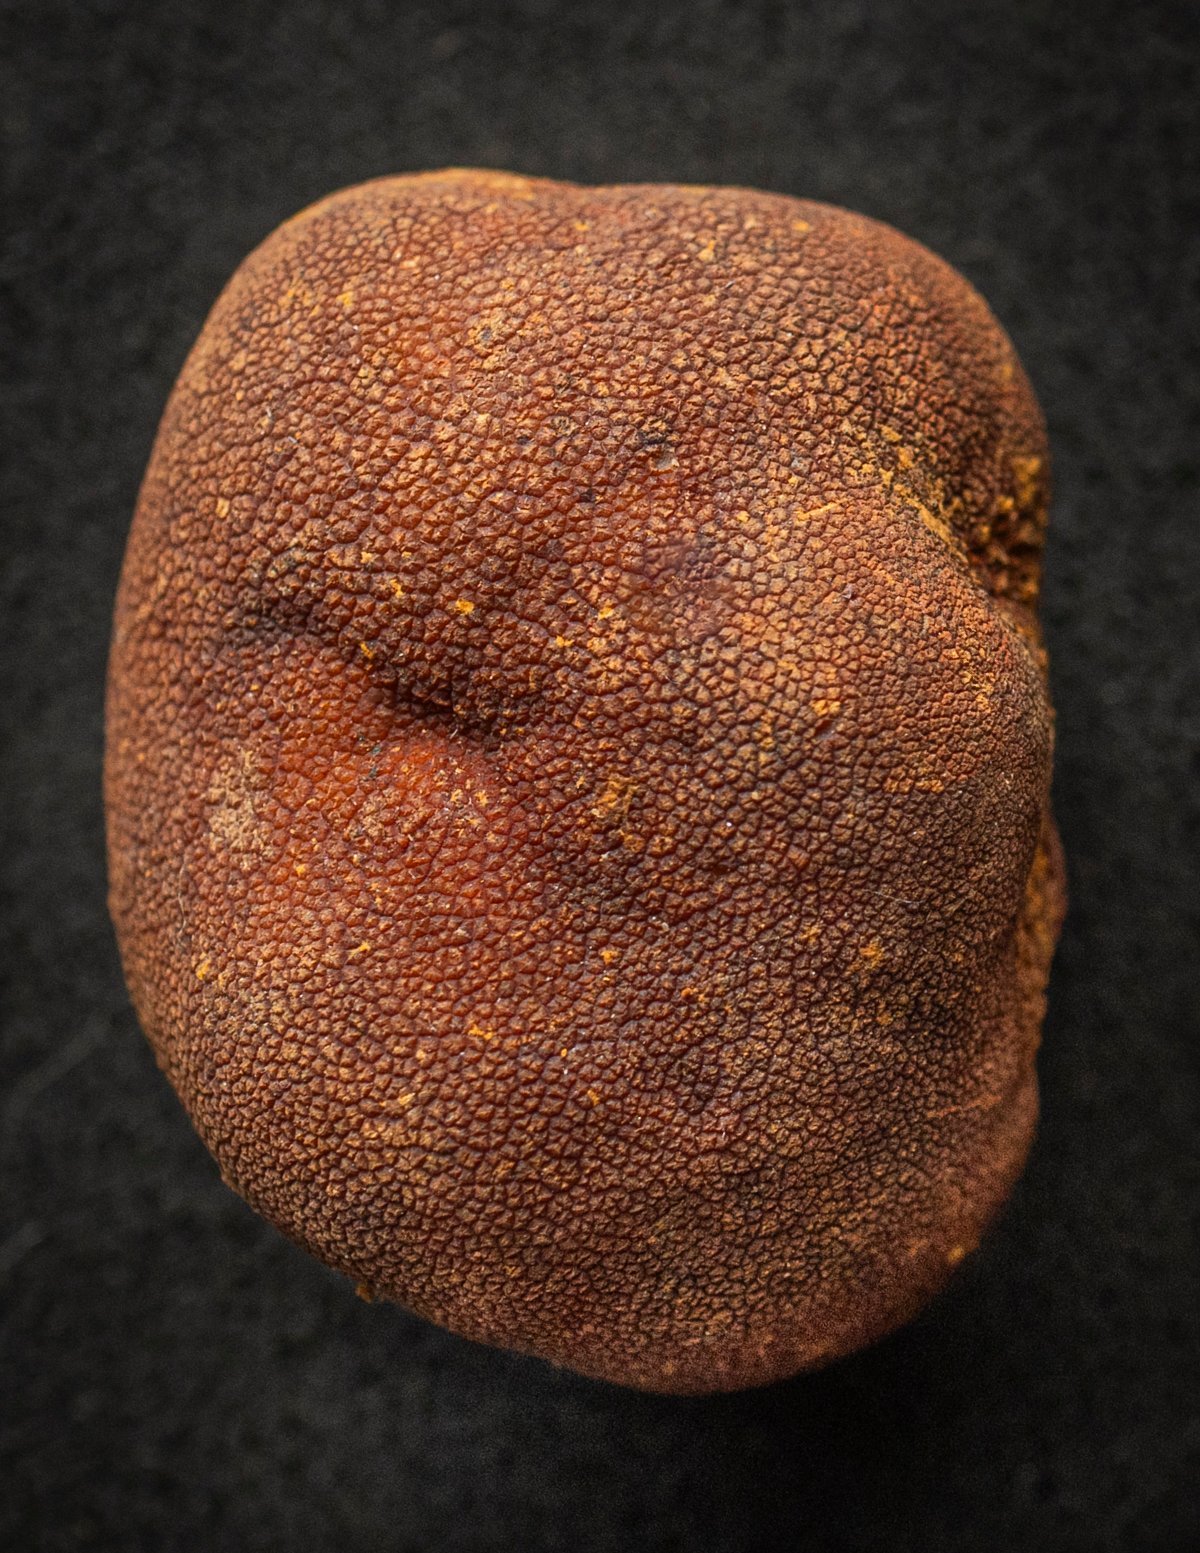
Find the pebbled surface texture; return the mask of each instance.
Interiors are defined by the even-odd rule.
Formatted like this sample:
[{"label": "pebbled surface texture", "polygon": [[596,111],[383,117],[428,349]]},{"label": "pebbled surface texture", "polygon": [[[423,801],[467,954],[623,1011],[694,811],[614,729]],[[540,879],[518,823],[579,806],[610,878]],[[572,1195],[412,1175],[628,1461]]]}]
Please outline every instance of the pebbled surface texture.
[{"label": "pebbled surface texture", "polygon": [[705,1391],[765,1382],[860,1346],[912,1314],[973,1246],[1022,1165],[1037,1110],[1033,1060],[1063,887],[1047,802],[1052,736],[1035,608],[1047,486],[1041,417],[1005,336],[965,280],[890,228],[830,207],[742,190],[664,186],[586,188],[480,172],[381,179],[332,197],[287,223],[244,263],[216,306],[170,400],[143,489],[120,590],[109,691],[107,768],[112,904],[130,987],[154,1048],[231,1185],[287,1234],[364,1286],[460,1332],[649,1390]]}]

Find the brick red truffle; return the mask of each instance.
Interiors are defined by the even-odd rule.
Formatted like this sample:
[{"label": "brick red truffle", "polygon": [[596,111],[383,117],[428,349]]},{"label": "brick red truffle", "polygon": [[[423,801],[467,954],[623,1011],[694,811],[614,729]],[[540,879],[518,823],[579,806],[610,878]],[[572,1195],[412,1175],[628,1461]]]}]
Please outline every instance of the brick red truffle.
[{"label": "brick red truffle", "polygon": [[1039,410],[1007,339],[974,290],[928,251],[878,223],[823,205],[736,188],[584,187],[481,171],[382,179],[338,194],[289,221],[245,261],[214,308],[172,394],[145,478],[120,586],[110,677],[106,777],[113,912],[133,1001],[159,1059],[230,1184],[283,1232],[359,1283],[461,1333],[635,1387],[693,1393],[764,1383],[855,1349],[908,1318],[975,1243],[1020,1171],[1036,1116],[1035,1049],[1063,893],[1048,802],[1053,726],[1036,614],[1047,453]]}]

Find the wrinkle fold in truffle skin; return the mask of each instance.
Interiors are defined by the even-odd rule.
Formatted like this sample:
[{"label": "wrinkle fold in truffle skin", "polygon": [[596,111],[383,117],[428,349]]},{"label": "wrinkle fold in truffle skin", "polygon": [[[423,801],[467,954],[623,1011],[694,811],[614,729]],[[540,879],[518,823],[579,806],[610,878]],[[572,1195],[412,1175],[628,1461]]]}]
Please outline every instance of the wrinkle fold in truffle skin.
[{"label": "wrinkle fold in truffle skin", "polygon": [[215,306],[170,398],[143,487],[120,586],[109,685],[106,771],[112,908],[133,1000],[158,1057],[230,1184],[287,1235],[359,1283],[459,1332],[636,1387],[694,1393],[763,1383],[851,1351],[908,1318],[974,1245],[1022,1167],[1036,1116],[1035,1053],[1063,874],[1048,808],[1052,729],[1036,610],[1048,462],[1040,414],[1009,342],[969,285],[923,248],[878,223],[826,206],[747,190],[658,186],[587,188],[492,173],[454,171],[382,180],[339,193],[285,224],[244,262]]}]

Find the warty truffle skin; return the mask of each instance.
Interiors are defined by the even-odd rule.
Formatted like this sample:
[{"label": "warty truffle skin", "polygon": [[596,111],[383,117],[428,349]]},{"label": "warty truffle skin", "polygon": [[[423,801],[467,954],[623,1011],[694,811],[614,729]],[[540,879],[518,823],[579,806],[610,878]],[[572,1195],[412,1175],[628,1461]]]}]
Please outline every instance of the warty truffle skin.
[{"label": "warty truffle skin", "polygon": [[106,770],[112,909],[132,998],[154,1050],[230,1185],[286,1234],[365,1288],[460,1332],[635,1387],[693,1393],[765,1383],[857,1348],[911,1316],[974,1245],[1021,1169],[1036,1117],[1035,1051],[1064,892],[1048,799],[1053,731],[1036,610],[1048,456],[1039,410],[1006,336],[968,283],[920,246],[874,221],[810,202],[736,188],[583,187],[493,173],[452,171],[382,180],[339,193],[285,224],[244,262],[217,303],[173,390],[145,478],[121,581],[110,670]]}]

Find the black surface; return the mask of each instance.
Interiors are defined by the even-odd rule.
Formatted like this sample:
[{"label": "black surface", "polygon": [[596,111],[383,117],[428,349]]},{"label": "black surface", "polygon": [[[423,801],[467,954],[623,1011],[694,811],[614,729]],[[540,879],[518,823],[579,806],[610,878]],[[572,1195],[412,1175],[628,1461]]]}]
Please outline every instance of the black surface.
[{"label": "black surface", "polygon": [[[448,4],[2,5],[3,216],[3,1023],[0,1074],[0,1547],[24,1550],[694,1550],[1187,1550],[1200,1547],[1200,1288],[1197,1155],[1200,470],[1200,78],[1195,5],[970,3],[496,5],[480,14]],[[135,1031],[105,914],[99,782],[102,684],[111,595],[138,482],[169,385],[216,292],[250,246],[310,199],[367,176],[449,163],[493,165],[584,180],[734,181],[833,201],[882,217],[931,245],[975,280],[1012,334],[1047,408],[1058,472],[1045,608],[1060,722],[1057,804],[1070,861],[1073,905],[1055,972],[1044,1056],[1044,1121],[1030,1168],[1003,1223],[940,1301],[908,1331],[818,1376],[720,1400],[680,1401],[626,1393],[463,1343],[390,1308],[365,1306],[226,1192]]]}]

